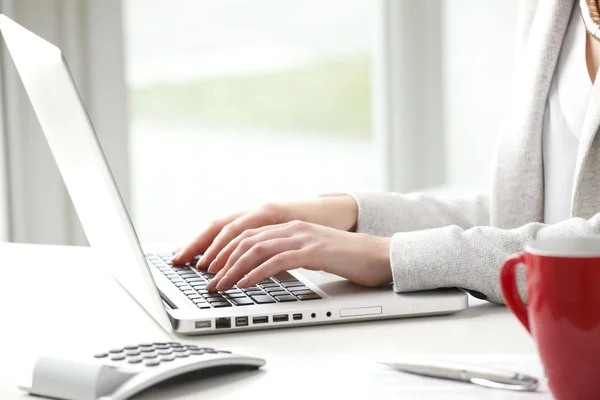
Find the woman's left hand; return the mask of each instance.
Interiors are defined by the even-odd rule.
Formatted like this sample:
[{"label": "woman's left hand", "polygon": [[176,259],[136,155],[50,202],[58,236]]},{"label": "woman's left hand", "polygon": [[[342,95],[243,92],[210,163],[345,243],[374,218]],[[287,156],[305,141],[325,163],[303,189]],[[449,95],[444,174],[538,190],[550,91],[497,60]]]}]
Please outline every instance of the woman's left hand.
[{"label": "woman's left hand", "polygon": [[392,278],[389,254],[390,238],[379,237],[363,234],[349,232],[301,221],[293,221],[287,223],[246,230],[222,249],[208,268],[208,272],[217,273],[207,286],[208,291],[227,291],[235,284],[240,288],[245,288],[256,284],[282,271],[300,268],[315,270],[321,270],[341,276],[360,285],[372,287],[391,282]]}]

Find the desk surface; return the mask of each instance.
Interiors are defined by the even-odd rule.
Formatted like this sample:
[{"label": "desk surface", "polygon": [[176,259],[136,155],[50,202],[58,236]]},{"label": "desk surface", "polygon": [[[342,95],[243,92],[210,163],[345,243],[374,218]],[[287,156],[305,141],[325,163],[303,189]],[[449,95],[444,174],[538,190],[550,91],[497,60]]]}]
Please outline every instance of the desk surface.
[{"label": "desk surface", "polygon": [[[26,398],[17,388],[18,379],[35,354],[67,350],[83,355],[130,343],[171,340],[188,342],[266,358],[267,364],[262,372],[242,373],[227,377],[211,378],[210,382],[194,382],[181,386],[161,389],[138,397],[157,399],[161,398],[188,399],[201,397],[226,399],[284,390],[309,390],[315,363],[325,360],[335,368],[336,360],[342,361],[354,356],[375,361],[406,353],[515,353],[532,354],[535,350],[533,341],[506,308],[471,299],[471,308],[454,315],[353,323],[326,326],[246,332],[193,337],[186,336],[170,337],[109,277],[90,262],[90,248],[9,244],[0,244],[3,274],[0,284],[1,317],[0,340],[3,348],[0,360],[0,399]],[[338,385],[341,381],[332,376],[332,383],[338,387],[340,397],[352,394],[352,385]],[[227,380],[229,385],[216,385]],[[315,399],[314,392],[306,391]]]}]

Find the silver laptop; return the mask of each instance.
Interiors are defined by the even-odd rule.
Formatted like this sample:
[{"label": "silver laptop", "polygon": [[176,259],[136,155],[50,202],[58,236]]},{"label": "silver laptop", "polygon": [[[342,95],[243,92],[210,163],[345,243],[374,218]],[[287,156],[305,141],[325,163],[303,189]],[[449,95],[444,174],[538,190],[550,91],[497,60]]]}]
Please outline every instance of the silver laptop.
[{"label": "silver laptop", "polygon": [[0,29],[63,178],[99,266],[105,267],[124,288],[166,331],[187,334],[198,334],[287,327],[450,313],[467,308],[468,297],[462,290],[451,288],[402,294],[394,293],[391,284],[376,288],[365,288],[334,275],[301,269],[282,273],[245,290],[234,289],[221,293],[207,293],[205,288],[212,275],[185,265],[172,265],[169,249],[142,248],[118,190],[90,120],[60,49],[29,31],[5,16],[0,14]]}]

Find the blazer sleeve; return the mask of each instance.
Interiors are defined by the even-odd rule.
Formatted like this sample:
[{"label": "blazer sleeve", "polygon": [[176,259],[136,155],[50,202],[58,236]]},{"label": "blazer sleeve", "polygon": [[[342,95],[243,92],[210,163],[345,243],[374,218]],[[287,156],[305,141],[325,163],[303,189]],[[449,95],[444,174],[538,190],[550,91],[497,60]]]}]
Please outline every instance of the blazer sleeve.
[{"label": "blazer sleeve", "polygon": [[[456,287],[480,294],[488,301],[503,304],[504,300],[500,289],[499,278],[502,263],[510,255],[521,251],[527,242],[536,239],[565,236],[591,235],[600,233],[600,213],[589,219],[573,218],[554,224],[531,223],[515,229],[504,229],[487,226],[479,226],[466,229],[456,225],[411,232],[399,232],[392,235],[390,255],[394,287],[395,292],[404,292],[445,287]],[[518,286],[522,298],[526,301],[524,271],[521,270],[518,279]]]},{"label": "blazer sleeve", "polygon": [[476,226],[489,225],[490,220],[488,194],[477,194],[470,196],[455,197],[429,193],[418,193],[404,194],[384,192],[347,193],[354,198],[358,206],[358,216],[355,231],[378,236],[391,236],[398,232],[414,231],[442,227],[450,225],[456,225],[464,229]]}]

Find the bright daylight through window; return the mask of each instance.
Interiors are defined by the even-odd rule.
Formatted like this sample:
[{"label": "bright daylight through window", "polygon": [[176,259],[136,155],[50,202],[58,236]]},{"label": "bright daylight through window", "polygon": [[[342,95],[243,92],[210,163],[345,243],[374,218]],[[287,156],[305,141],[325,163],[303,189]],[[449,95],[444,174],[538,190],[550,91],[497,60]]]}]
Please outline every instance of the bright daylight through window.
[{"label": "bright daylight through window", "polygon": [[130,132],[133,206],[134,219],[143,241],[184,240],[197,233],[204,224],[227,213],[272,200],[305,197],[334,190],[380,190],[371,124],[371,63],[372,33],[375,2],[368,0],[125,0],[124,5],[127,75],[131,128]]}]

